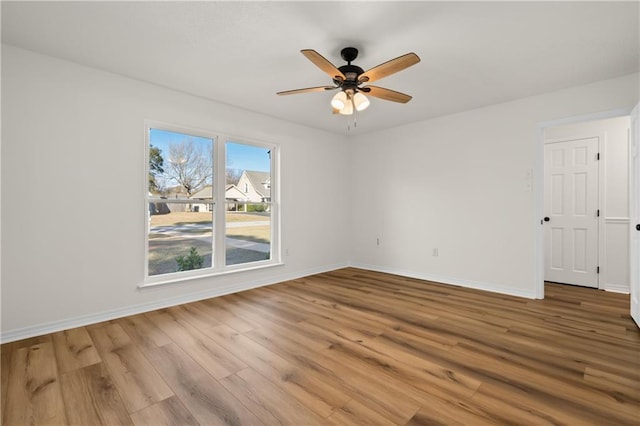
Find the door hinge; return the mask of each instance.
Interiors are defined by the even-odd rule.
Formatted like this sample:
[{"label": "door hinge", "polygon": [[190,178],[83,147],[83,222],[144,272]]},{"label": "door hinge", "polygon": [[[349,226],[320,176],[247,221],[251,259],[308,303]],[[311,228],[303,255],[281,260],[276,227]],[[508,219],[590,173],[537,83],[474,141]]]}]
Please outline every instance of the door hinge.
[{"label": "door hinge", "polygon": [[600,273],[600,269],[599,265],[596,269],[596,273],[599,274]]},{"label": "door hinge", "polygon": [[597,153],[596,159],[599,160],[600,160],[600,153]]},{"label": "door hinge", "polygon": [[600,209],[597,209],[597,217],[600,217]]}]

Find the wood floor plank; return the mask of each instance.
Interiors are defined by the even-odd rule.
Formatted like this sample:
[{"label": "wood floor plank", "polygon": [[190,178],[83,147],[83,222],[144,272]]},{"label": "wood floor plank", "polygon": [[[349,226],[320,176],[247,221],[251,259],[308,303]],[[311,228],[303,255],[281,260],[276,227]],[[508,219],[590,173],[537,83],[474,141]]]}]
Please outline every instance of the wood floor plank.
[{"label": "wood floor plank", "polygon": [[436,425],[520,424],[525,425],[637,425],[640,413],[640,331],[629,315],[629,296],[572,286],[545,283],[545,300],[526,299],[354,268],[345,268],[248,291],[118,319],[2,345],[2,424],[227,424]]},{"label": "wood floor plank", "polygon": [[[616,389],[615,400],[622,403],[626,401],[629,404],[636,404],[640,407],[640,381],[635,380],[636,387],[630,387],[617,382],[617,386],[612,386],[610,380],[613,375],[601,371],[592,367],[585,368],[584,363],[575,362],[571,364],[563,363],[548,358],[535,351],[521,352],[489,346],[479,346],[475,344],[463,344],[459,346],[479,354],[506,360],[507,365],[525,369],[541,377],[549,376],[556,380],[560,380],[564,383],[570,383],[574,386],[588,389],[591,394],[609,398],[614,387]],[[640,362],[631,367],[640,373]],[[592,374],[587,374],[588,368]],[[633,382],[627,379],[627,383]],[[549,385],[553,385],[549,379]]]},{"label": "wood floor plank", "polygon": [[238,399],[233,396],[198,364],[183,351],[173,344],[157,348],[149,352],[150,359],[166,380],[186,408],[201,425],[262,425],[261,421],[243,406]]},{"label": "wood floor plank", "polygon": [[150,320],[166,334],[206,370],[215,378],[222,378],[246,368],[246,365],[224,348],[217,344],[203,332],[194,327],[181,316],[176,310],[170,311],[165,310],[146,314]]},{"label": "wood floor plank", "polygon": [[[464,380],[458,382],[455,373],[449,372],[446,379],[442,379],[440,371],[429,371],[426,366],[417,366],[409,368],[390,357],[350,343],[339,343],[321,353],[341,366],[333,367],[343,375],[353,370],[370,372],[367,378],[353,374],[349,376],[355,380],[351,384],[361,387],[369,388],[365,398],[360,395],[353,395],[357,400],[397,423],[404,423],[414,416],[421,405],[441,405],[441,401],[452,400],[472,395],[474,391],[468,387],[470,381]],[[372,389],[378,389],[386,386],[386,395],[379,395]],[[389,397],[389,393],[393,394],[394,398]],[[375,407],[370,401],[375,401]]]},{"label": "wood floor plank", "polygon": [[[366,360],[350,357],[340,357],[331,352],[330,346],[336,343],[328,340],[329,346],[318,351],[296,343],[304,338],[309,339],[309,336],[293,329],[280,330],[281,334],[276,333],[273,329],[268,330],[258,329],[246,334],[251,338],[286,357],[290,357],[292,361],[323,374],[337,387],[351,393],[354,398],[386,418],[397,423],[403,423],[412,417],[420,406],[416,396],[419,391],[388,376],[381,376],[378,371],[369,372]],[[384,392],[379,391],[386,388]]]},{"label": "wood floor plank", "polygon": [[3,417],[3,425],[24,425],[28,424],[49,425],[60,425],[68,423],[60,386],[53,346],[51,343],[40,343],[29,347],[22,347],[14,352],[10,368],[11,372],[7,389],[7,400]]},{"label": "wood floor plank", "polygon": [[262,323],[252,321],[249,319],[236,312],[232,304],[223,297],[219,298],[202,300],[201,303],[211,310],[216,320],[230,327],[239,332],[245,332],[260,327]]},{"label": "wood floor plank", "polygon": [[16,341],[9,343],[13,346],[14,350],[18,350],[18,349],[30,347],[42,343],[52,343],[52,334],[47,334],[45,335],[37,336],[29,338]]},{"label": "wood floor plank", "polygon": [[69,424],[78,425],[130,425],[132,422],[123,401],[112,380],[109,372],[103,363],[98,363],[79,369],[75,369],[61,376],[61,385]]},{"label": "wood floor plank", "polygon": [[366,359],[376,359],[376,363],[382,363],[387,370],[392,365],[396,370],[395,375],[399,375],[406,382],[411,384],[417,388],[425,390],[432,394],[446,399],[450,397],[456,398],[471,397],[479,387],[481,382],[462,371],[455,371],[425,359],[406,352],[402,350],[386,344],[383,340],[375,338],[364,341],[359,345],[350,345],[349,352]]},{"label": "wood floor plank", "polygon": [[589,411],[576,408],[573,404],[565,405],[562,400],[556,400],[548,395],[506,384],[494,383],[484,383],[472,399],[479,404],[484,403],[490,411],[496,413],[495,418],[501,418],[500,410],[501,405],[496,402],[505,400],[505,395],[509,395],[508,404],[521,410],[542,418],[534,423],[560,424],[599,425],[606,424],[625,425],[630,423],[617,421],[612,418],[605,420],[598,416],[593,416]]},{"label": "wood floor plank", "polygon": [[636,395],[640,395],[640,379],[636,377],[631,377],[627,375],[616,374],[593,367],[587,366],[584,370],[585,380],[590,380],[587,378],[598,378],[608,383],[610,387],[615,387],[619,384],[626,388],[634,390]]},{"label": "wood floor plank", "polygon": [[140,410],[132,414],[131,416],[135,425],[140,426],[173,426],[177,425],[186,426],[195,426],[199,425],[196,419],[189,412],[178,398],[174,396],[167,399]]},{"label": "wood floor plank", "polygon": [[365,309],[361,309],[362,304],[358,300],[358,303],[353,302],[350,295],[345,296],[337,293],[341,291],[339,286],[333,286],[331,292],[327,292],[327,286],[324,279],[319,280],[311,278],[300,281],[305,288],[297,290],[315,298],[315,303],[337,310],[357,318],[365,318],[378,323],[391,327],[396,327],[403,321],[398,321],[396,317],[378,314],[376,309],[369,309],[365,305]]},{"label": "wood floor plank", "polygon": [[629,401],[632,405],[637,408],[636,413],[640,420],[640,382],[629,380],[625,381],[618,377],[612,377],[612,375],[589,367],[585,371],[583,378],[584,385],[595,392],[599,392],[606,395],[615,395],[616,401]]},{"label": "wood floor plank", "polygon": [[305,309],[310,315],[303,321],[320,324],[324,327],[333,328],[340,328],[344,332],[348,330],[356,335],[375,336],[380,334],[391,327],[365,317],[361,315],[355,315],[354,312],[346,312],[340,309],[337,305],[315,298],[304,297],[306,293],[298,292],[290,292],[291,288],[286,288],[276,290],[267,288],[265,291],[279,294],[280,299],[280,304],[287,307],[292,310],[300,310],[300,303],[304,303]]},{"label": "wood floor plank", "polygon": [[351,400],[342,406],[337,408],[327,419],[327,424],[337,426],[368,426],[372,425],[383,426],[392,426],[396,424],[382,416],[356,400]]},{"label": "wood floor plank", "polygon": [[305,306],[309,303],[321,306],[334,312],[343,314],[355,321],[360,321],[364,320],[390,328],[398,327],[403,323],[394,318],[383,315],[379,315],[366,311],[360,310],[356,307],[350,306],[350,302],[343,303],[333,296],[333,290],[327,293],[327,287],[322,285],[313,285],[318,282],[323,283],[323,279],[318,280],[316,277],[306,277],[308,278],[298,280],[302,287],[298,288],[286,288],[282,291],[292,291],[303,300],[308,300]]},{"label": "wood floor plank", "polygon": [[551,359],[552,363],[557,364],[574,365],[574,368],[594,367],[617,375],[628,376],[640,381],[640,372],[634,362],[621,362],[601,354],[592,353],[594,348],[587,349],[577,346],[580,339],[565,339],[552,335],[540,335],[532,334],[528,331],[521,331],[515,327],[502,337],[504,341],[496,345],[511,348],[518,348],[519,353],[536,354],[540,360]]},{"label": "wood floor plank", "polygon": [[[637,370],[639,361],[633,343],[622,341],[614,341],[610,339],[603,339],[588,333],[577,332],[571,327],[563,329],[558,329],[552,325],[543,331],[536,327],[532,327],[525,324],[512,327],[509,331],[509,334],[520,336],[524,340],[531,342],[543,341],[547,347],[555,348],[560,350],[567,354],[572,354],[580,358],[596,360],[606,358],[623,365],[631,365]],[[616,351],[611,349],[616,347]]]},{"label": "wood floor plank", "polygon": [[179,318],[189,323],[194,327],[201,330],[216,326],[221,324],[221,322],[215,318],[215,313],[199,302],[195,302],[187,304],[168,308],[167,311]]},{"label": "wood floor plank", "polygon": [[230,309],[237,314],[249,319],[250,321],[260,325],[260,327],[267,325],[280,325],[287,324],[289,320],[276,314],[276,313],[257,304],[253,304],[245,297],[243,297],[237,294],[225,295],[225,299],[228,303],[228,309]]},{"label": "wood floor plank", "polygon": [[342,405],[350,399],[349,395],[324,380],[318,375],[313,372],[295,365],[245,336],[238,333],[226,326],[219,326],[209,330],[208,334],[220,344],[226,347],[253,369],[265,377],[320,416],[326,417],[332,414],[334,408]]},{"label": "wood floor plank", "polygon": [[425,351],[428,352],[430,348],[441,351],[447,351],[457,344],[462,340],[460,337],[453,335],[447,330],[432,328],[419,327],[414,325],[406,324],[385,332],[378,336],[379,340],[387,340],[391,342],[396,342],[398,346],[406,346],[411,348],[410,342],[414,343],[416,347],[422,348],[416,352],[420,353]]},{"label": "wood floor plank", "polygon": [[289,397],[285,392],[274,385],[268,380],[250,368],[246,369],[220,380],[224,387],[262,420],[265,424],[272,425],[278,424],[291,425],[320,425],[324,423],[324,419],[308,409],[294,398]]},{"label": "wood floor plank", "polygon": [[60,374],[101,362],[101,359],[86,329],[81,327],[54,333],[52,337]]},{"label": "wood floor plank", "polygon": [[566,422],[572,416],[557,413],[553,410],[539,409],[539,404],[536,403],[532,404],[528,401],[524,401],[517,397],[514,398],[505,394],[486,393],[483,385],[473,396],[470,401],[465,402],[466,406],[473,407],[473,412],[485,417],[480,424],[486,421],[492,424],[535,425],[543,425],[574,424],[572,421]]},{"label": "wood floor plank", "polygon": [[13,354],[13,349],[14,347],[12,343],[0,345],[0,375],[1,379],[0,396],[1,403],[0,408],[0,423],[3,417],[1,413],[5,412],[6,401],[7,397],[7,390],[9,381],[9,377],[11,369],[11,358]]},{"label": "wood floor plank", "polygon": [[[566,411],[572,410],[576,413],[583,413],[588,414],[589,418],[597,419],[601,422],[614,420],[623,423],[630,418],[640,418],[640,395],[632,396],[615,393],[608,393],[601,390],[585,389],[585,382],[575,383],[568,378],[549,375],[505,361],[503,358],[490,356],[465,348],[457,347],[452,350],[452,354],[462,357],[468,361],[470,365],[479,365],[484,370],[492,370],[491,381],[485,381],[481,387],[485,388],[492,385],[512,395],[518,390],[524,390],[527,394],[534,395],[548,407]],[[607,413],[608,409],[614,409],[615,412]]]},{"label": "wood floor plank", "polygon": [[103,327],[92,329],[90,334],[99,353],[110,373],[113,382],[121,395],[129,413],[133,413],[155,403],[170,397],[174,394],[162,378],[124,331],[118,324],[110,324]]},{"label": "wood floor plank", "polygon": [[171,343],[172,341],[165,333],[156,326],[143,314],[140,314],[122,318],[115,320],[115,323],[119,324],[125,331],[133,342],[143,349],[153,349]]},{"label": "wood floor plank", "polygon": [[376,328],[372,329],[368,327],[368,325],[355,321],[347,322],[337,321],[329,318],[315,317],[303,322],[309,326],[328,331],[330,335],[339,338],[348,340],[354,342],[361,342],[370,338],[374,338],[383,333],[384,330]]},{"label": "wood floor plank", "polygon": [[275,297],[271,293],[259,288],[254,292],[248,293],[244,292],[237,295],[240,300],[248,304],[255,309],[259,309],[263,315],[277,318],[277,322],[283,321],[290,323],[300,322],[309,318],[312,314],[305,310],[300,310],[295,307],[284,303],[281,296]]},{"label": "wood floor plank", "polygon": [[444,402],[436,406],[432,405],[421,408],[406,424],[406,426],[433,425],[472,425],[477,426],[495,424],[492,420],[474,414],[466,410],[459,406],[449,403],[450,407]]}]

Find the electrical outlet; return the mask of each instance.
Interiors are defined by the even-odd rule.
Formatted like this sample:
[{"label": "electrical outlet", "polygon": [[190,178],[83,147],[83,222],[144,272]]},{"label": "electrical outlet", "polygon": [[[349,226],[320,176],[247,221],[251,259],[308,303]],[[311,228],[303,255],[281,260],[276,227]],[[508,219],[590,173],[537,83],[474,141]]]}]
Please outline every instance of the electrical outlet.
[{"label": "electrical outlet", "polygon": [[437,248],[433,248],[432,255],[432,256],[436,257],[439,256],[439,249]]}]

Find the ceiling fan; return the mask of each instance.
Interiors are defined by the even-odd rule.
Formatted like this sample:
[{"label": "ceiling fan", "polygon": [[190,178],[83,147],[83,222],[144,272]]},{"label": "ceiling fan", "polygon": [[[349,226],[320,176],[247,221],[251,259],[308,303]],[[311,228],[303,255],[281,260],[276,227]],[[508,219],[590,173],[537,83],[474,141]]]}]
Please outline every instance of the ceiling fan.
[{"label": "ceiling fan", "polygon": [[407,103],[413,98],[409,95],[382,87],[367,85],[363,87],[363,84],[372,82],[401,71],[419,62],[420,58],[414,53],[409,53],[383,63],[365,71],[360,67],[351,63],[358,57],[358,50],[353,47],[347,47],[341,50],[341,56],[348,64],[337,67],[313,49],[305,49],[300,52],[315,65],[332,78],[334,86],[319,86],[278,92],[277,95],[286,95],[315,92],[320,92],[341,89],[331,100],[334,114],[352,115],[356,111],[361,111],[367,108],[370,103],[364,93],[380,99],[401,103]]}]

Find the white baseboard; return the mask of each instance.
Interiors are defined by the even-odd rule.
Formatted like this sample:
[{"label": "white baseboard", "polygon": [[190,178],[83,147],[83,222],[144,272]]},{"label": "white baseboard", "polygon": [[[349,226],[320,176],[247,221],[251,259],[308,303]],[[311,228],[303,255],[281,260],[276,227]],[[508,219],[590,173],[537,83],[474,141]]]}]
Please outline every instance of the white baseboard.
[{"label": "white baseboard", "polygon": [[350,266],[357,268],[379,272],[387,273],[406,277],[420,279],[445,284],[481,290],[501,294],[532,299],[536,299],[536,294],[535,289],[530,290],[519,290],[490,283],[481,282],[443,276],[428,274],[412,271],[401,270],[356,262],[351,262]]},{"label": "white baseboard", "polygon": [[238,292],[300,278],[312,275],[339,269],[349,266],[347,262],[323,266],[267,278],[229,286],[212,288],[206,291],[191,293],[184,295],[126,307],[88,315],[84,315],[66,319],[13,330],[4,331],[0,332],[0,343],[6,343],[18,340],[61,331],[146,312],[224,295]]},{"label": "white baseboard", "polygon": [[630,294],[630,290],[629,285],[620,285],[609,283],[608,283],[604,285],[604,290],[607,291],[618,293],[626,294]]}]

